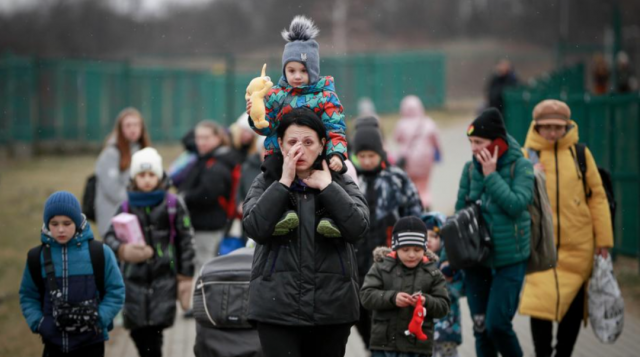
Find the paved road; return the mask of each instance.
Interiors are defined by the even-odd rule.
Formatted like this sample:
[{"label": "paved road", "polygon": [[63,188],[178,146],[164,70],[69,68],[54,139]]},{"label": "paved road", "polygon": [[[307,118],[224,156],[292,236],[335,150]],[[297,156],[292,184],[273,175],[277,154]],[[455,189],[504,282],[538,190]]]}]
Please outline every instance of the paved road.
[{"label": "paved road", "polygon": [[[452,212],[459,179],[463,164],[469,157],[469,147],[465,134],[467,121],[460,121],[455,123],[449,123],[441,127],[444,158],[444,162],[436,167],[433,179],[433,202],[434,208],[446,213]],[[640,356],[640,321],[627,314],[623,334],[614,345],[604,345],[597,340],[590,327],[582,328],[573,357],[635,357]],[[195,339],[195,326],[193,320],[186,320],[179,316],[174,327],[165,331],[164,357],[193,357],[193,346]],[[126,332],[120,328],[114,331],[112,340],[107,344],[107,357],[133,357],[137,356],[136,350]],[[463,344],[459,349],[461,357],[475,356],[474,341],[471,326],[470,316],[466,299],[461,299],[461,305],[463,320]],[[517,315],[514,321],[514,328],[519,338],[526,357],[534,356],[529,327],[529,318]],[[364,357],[368,356],[364,349],[361,339],[354,329],[348,343],[346,356],[353,357]]]}]

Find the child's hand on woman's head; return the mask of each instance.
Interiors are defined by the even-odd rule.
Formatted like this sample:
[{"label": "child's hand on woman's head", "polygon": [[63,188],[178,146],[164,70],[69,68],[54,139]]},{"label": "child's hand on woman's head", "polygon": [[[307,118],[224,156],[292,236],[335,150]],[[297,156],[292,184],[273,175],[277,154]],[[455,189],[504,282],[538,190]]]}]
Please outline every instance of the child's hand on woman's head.
[{"label": "child's hand on woman's head", "polygon": [[343,163],[341,159],[336,155],[333,155],[330,159],[330,163],[329,167],[332,171],[336,172],[340,172],[341,171],[343,167]]}]

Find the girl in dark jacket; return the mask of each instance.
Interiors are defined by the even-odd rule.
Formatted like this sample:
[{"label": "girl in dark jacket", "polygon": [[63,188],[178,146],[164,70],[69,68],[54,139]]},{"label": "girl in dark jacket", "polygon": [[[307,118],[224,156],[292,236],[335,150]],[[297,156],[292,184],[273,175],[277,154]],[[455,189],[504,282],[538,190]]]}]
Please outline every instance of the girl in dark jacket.
[{"label": "girl in dark jacket", "polygon": [[126,289],[124,312],[124,323],[135,343],[141,357],[162,356],[163,330],[173,325],[176,313],[176,299],[179,293],[189,295],[194,270],[193,261],[194,253],[192,243],[193,233],[188,213],[183,202],[166,191],[167,181],[163,182],[162,159],[154,148],[146,148],[133,155],[131,169],[131,188],[128,192],[128,200],[120,206],[117,213],[126,212],[133,214],[138,218],[146,244],[142,246],[123,243],[123,237],[117,237],[112,224],[104,240],[118,255],[119,260],[124,261],[123,272]]},{"label": "girl in dark jacket", "polygon": [[[273,159],[265,161],[263,173],[256,178],[244,203],[243,225],[247,235],[257,243],[252,270],[250,288],[249,317],[256,322],[265,356],[343,356],[351,326],[359,319],[358,276],[353,243],[365,236],[369,222],[369,212],[364,198],[351,178],[330,171],[326,162],[323,148],[326,140],[326,131],[322,122],[314,112],[306,108],[298,108],[283,116],[277,135],[282,154],[275,154]],[[284,212],[294,207],[300,218],[299,226],[286,234],[273,236],[274,229]],[[322,217],[330,216],[340,230],[341,238],[329,238],[316,232],[316,227]]]}]

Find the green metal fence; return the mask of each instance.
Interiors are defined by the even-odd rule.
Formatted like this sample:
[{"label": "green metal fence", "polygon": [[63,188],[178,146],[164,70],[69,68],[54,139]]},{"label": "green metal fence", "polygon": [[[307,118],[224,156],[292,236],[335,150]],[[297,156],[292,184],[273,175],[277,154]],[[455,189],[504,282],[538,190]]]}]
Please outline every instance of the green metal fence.
[{"label": "green metal fence", "polygon": [[614,224],[615,238],[615,251],[627,255],[640,257],[640,246],[639,242],[640,232],[640,193],[640,93],[622,95],[592,96],[582,91],[572,94],[557,89],[553,95],[521,88],[505,92],[506,124],[510,133],[523,144],[532,119],[533,106],[545,99],[559,99],[565,101],[571,109],[573,120],[577,122],[579,128],[580,140],[588,145],[598,165],[609,170],[612,174],[614,192],[618,205],[616,220]]},{"label": "green metal fence", "polygon": [[[245,110],[244,92],[249,81],[258,75],[263,64],[257,60],[245,60],[228,56],[222,73],[174,68],[143,68],[124,62],[110,62],[28,58],[5,56],[0,59],[0,145],[54,143],[101,143],[111,130],[117,113],[126,106],[133,106],[140,109],[144,116],[154,142],[176,141],[190,128],[202,119],[211,118],[228,125]],[[430,107],[442,105],[445,100],[445,59],[441,53],[419,52],[398,54],[368,54],[324,58],[321,63],[321,74],[335,76],[338,94],[348,115],[355,114],[357,101],[364,96],[371,97],[380,113],[396,112],[403,96],[416,93]],[[275,82],[282,75],[280,58],[268,58],[268,73]]]}]

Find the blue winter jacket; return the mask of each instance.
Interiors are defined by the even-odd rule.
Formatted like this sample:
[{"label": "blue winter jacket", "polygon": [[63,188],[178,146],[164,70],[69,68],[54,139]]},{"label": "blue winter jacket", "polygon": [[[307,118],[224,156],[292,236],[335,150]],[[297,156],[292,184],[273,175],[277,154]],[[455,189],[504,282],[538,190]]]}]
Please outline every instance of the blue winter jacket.
[{"label": "blue winter jacket", "polygon": [[[84,222],[83,230],[75,235],[68,243],[61,245],[52,238],[49,231],[43,227],[41,238],[42,243],[51,244],[51,250],[58,286],[61,290],[66,301],[73,303],[99,297],[99,320],[102,333],[89,332],[71,335],[58,330],[52,315],[52,305],[48,290],[45,286],[44,298],[40,296],[39,290],[32,278],[27,264],[24,271],[20,289],[20,303],[23,314],[31,330],[41,335],[44,343],[58,346],[62,351],[69,352],[88,345],[108,340],[108,334],[112,321],[123,305],[125,297],[125,289],[122,277],[113,252],[108,246],[104,245],[105,270],[104,274],[105,296],[100,298],[96,285],[89,250],[88,242],[94,238],[93,234],[88,222]],[[41,254],[41,273],[46,284],[43,254]]]}]

